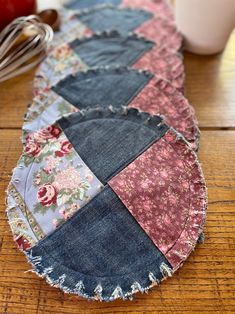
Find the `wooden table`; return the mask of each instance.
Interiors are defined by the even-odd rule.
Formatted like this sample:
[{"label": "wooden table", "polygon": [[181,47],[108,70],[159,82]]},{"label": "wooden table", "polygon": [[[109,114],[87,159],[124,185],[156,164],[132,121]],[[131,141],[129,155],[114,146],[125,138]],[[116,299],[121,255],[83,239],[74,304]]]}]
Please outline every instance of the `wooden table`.
[{"label": "wooden table", "polygon": [[201,140],[200,157],[207,182],[209,197],[209,205],[205,233],[206,239],[204,244],[199,245],[181,269],[159,287],[154,288],[149,294],[138,294],[134,301],[117,301],[110,303],[89,302],[80,298],[64,294],[58,290],[48,285],[34,274],[26,271],[30,269],[22,253],[18,251],[12,237],[5,215],[5,191],[11,174],[11,170],[15,165],[21,153],[21,144],[19,138],[21,134],[22,117],[31,98],[33,72],[4,83],[0,85],[0,190],[0,313],[57,313],[61,314],[84,313],[209,313],[230,313],[235,312],[235,145],[235,34],[233,34],[227,48],[222,55],[203,57],[185,54],[186,75],[186,93],[196,110],[202,132]]}]

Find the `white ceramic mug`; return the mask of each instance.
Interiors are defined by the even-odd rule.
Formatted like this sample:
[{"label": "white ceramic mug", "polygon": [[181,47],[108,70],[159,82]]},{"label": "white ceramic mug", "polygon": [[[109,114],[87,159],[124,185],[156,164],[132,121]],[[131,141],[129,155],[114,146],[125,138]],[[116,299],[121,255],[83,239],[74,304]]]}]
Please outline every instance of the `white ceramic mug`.
[{"label": "white ceramic mug", "polygon": [[199,54],[213,54],[221,52],[224,48],[232,31],[235,27],[235,0],[175,0],[175,9],[176,23],[178,28],[183,34],[185,41],[185,49],[191,52]]}]

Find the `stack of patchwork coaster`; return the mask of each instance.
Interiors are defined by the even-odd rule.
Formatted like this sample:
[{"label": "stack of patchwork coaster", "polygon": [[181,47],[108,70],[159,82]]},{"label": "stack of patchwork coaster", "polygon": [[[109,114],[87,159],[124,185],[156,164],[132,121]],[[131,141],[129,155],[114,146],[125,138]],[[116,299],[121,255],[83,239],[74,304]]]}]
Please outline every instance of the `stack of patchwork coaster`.
[{"label": "stack of patchwork coaster", "polygon": [[43,277],[53,286],[59,287],[66,292],[83,296],[89,299],[111,301],[118,298],[131,299],[136,292],[145,292],[169,276],[181,266],[201,238],[206,215],[207,199],[205,183],[196,153],[199,143],[199,130],[194,111],[184,95],[184,68],[181,54],[182,38],[175,26],[171,6],[164,0],[77,0],[68,4],[68,8],[61,10],[62,22],[61,30],[56,34],[47,57],[38,68],[34,84],[34,97],[26,115],[23,127],[23,152],[14,171],[7,192],[7,214],[15,240],[39,276]]}]

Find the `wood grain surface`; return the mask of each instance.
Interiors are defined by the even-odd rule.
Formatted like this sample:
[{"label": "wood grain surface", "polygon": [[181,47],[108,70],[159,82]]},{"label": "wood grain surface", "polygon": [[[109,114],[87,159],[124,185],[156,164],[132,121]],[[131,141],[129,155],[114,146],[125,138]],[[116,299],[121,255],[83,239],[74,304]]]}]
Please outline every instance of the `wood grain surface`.
[{"label": "wood grain surface", "polygon": [[25,75],[11,80],[0,85],[0,228],[0,313],[32,314],[57,313],[62,314],[129,313],[134,314],[149,313],[231,313],[235,312],[235,35],[233,35],[224,53],[216,56],[202,57],[185,54],[187,96],[194,106],[198,116],[202,132],[200,153],[199,154],[208,186],[209,202],[205,232],[206,238],[204,244],[200,244],[185,263],[183,267],[167,280],[147,294],[138,294],[134,301],[116,301],[111,303],[89,302],[81,298],[65,294],[55,288],[51,287],[33,273],[29,272],[30,268],[23,255],[19,252],[14,243],[5,215],[5,190],[10,179],[11,171],[19,157],[21,152],[21,144],[19,138],[21,134],[22,117],[31,98],[33,71]]}]

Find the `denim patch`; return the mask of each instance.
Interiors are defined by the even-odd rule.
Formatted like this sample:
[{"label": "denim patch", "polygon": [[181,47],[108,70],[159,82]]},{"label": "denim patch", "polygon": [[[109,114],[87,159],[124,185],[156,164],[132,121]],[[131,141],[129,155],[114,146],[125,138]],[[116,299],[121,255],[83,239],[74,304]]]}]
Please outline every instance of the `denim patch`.
[{"label": "denim patch", "polygon": [[109,6],[104,7],[96,7],[92,9],[86,11],[82,11],[76,15],[79,21],[85,25],[89,28],[94,32],[101,32],[109,30],[117,30],[121,33],[126,33],[134,31],[138,27],[146,21],[152,18],[153,14],[149,12],[139,9],[132,9],[128,8],[120,9]]},{"label": "denim patch", "polygon": [[93,7],[94,6],[106,4],[119,5],[121,4],[122,0],[77,0],[73,0],[71,1],[64,6],[67,8],[73,10],[81,10]]},{"label": "denim patch", "polygon": [[92,107],[99,105],[105,107],[110,105],[117,107],[128,105],[131,101],[144,87],[150,80],[154,76],[150,72],[146,72],[128,69],[122,67],[120,68],[107,68],[91,69],[86,72],[77,72],[79,73],[67,77],[52,88],[55,92],[80,109],[84,109],[90,106]]},{"label": "denim patch", "polygon": [[110,301],[119,298],[131,298],[132,294],[138,291],[145,291],[151,286],[160,282],[167,274],[171,275],[172,269],[166,258],[155,246],[111,189],[107,185],[96,197],[79,211],[68,221],[26,253],[29,260],[35,268],[36,272],[47,279],[51,284],[59,287],[68,292],[84,296],[87,298]]},{"label": "denim patch", "polygon": [[104,109],[90,110],[84,115],[78,112],[65,117],[58,121],[58,123],[75,149],[79,154],[86,164],[96,176],[103,184],[134,159],[149,146],[163,136],[169,127],[162,123],[162,119],[157,116],[152,117],[147,114],[138,112],[137,109],[126,108],[122,110],[112,109]]},{"label": "denim patch", "polygon": [[100,35],[95,35],[89,38],[85,38],[81,40],[77,39],[71,43],[70,42],[70,47],[76,52],[79,57],[86,65],[90,67],[97,66],[105,66],[109,65],[112,66],[119,65],[126,66],[131,65],[137,61],[143,55],[154,47],[155,43],[147,40],[143,38],[138,38],[135,34],[128,36],[123,36],[116,31],[114,31],[110,33],[104,33]]}]

